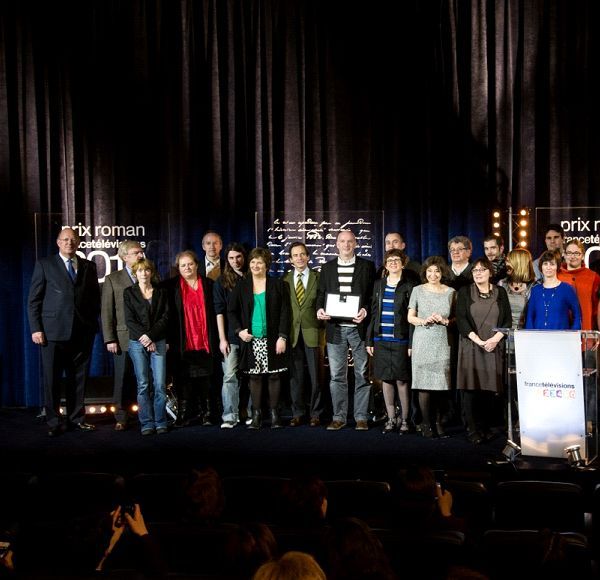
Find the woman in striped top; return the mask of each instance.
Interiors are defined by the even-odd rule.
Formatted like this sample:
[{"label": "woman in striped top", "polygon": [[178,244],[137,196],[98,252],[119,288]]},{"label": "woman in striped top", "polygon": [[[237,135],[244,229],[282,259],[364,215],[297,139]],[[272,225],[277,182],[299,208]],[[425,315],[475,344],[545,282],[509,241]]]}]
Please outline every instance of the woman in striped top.
[{"label": "woman in striped top", "polygon": [[[398,428],[401,434],[409,431],[408,423],[410,394],[409,390],[410,368],[408,353],[409,324],[407,318],[409,301],[414,283],[403,276],[403,269],[409,259],[401,249],[391,249],[386,252],[384,258],[384,277],[375,282],[371,308],[371,318],[367,333],[367,351],[373,358],[373,376],[381,381],[388,418],[383,433],[390,433]],[[401,417],[397,420],[395,397],[397,389],[401,410]]]}]

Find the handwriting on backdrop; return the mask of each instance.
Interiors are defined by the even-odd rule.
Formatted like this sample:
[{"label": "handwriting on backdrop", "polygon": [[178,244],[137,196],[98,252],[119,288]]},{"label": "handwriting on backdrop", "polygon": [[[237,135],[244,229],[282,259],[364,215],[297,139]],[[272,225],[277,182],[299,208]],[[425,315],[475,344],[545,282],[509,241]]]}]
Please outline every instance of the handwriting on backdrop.
[{"label": "handwriting on backdrop", "polygon": [[337,221],[317,220],[309,218],[302,220],[291,220],[276,218],[270,227],[266,228],[266,245],[274,256],[274,264],[283,265],[287,263],[289,245],[296,241],[304,242],[311,254],[311,265],[320,265],[337,256],[336,239],[340,230],[352,230],[356,237],[357,243],[356,254],[369,259],[373,259],[373,224],[370,220],[363,218],[344,221]]}]

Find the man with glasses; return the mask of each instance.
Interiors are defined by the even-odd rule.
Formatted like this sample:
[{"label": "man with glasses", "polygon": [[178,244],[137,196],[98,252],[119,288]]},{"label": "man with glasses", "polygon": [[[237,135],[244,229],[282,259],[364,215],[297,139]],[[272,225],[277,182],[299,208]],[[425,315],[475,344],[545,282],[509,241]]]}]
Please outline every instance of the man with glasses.
[{"label": "man with glasses", "polygon": [[447,284],[457,291],[464,286],[471,284],[473,281],[472,272],[472,265],[470,261],[472,250],[472,244],[469,238],[465,236],[455,236],[448,241],[448,249],[450,256],[451,277]]},{"label": "man with glasses", "polygon": [[144,253],[139,241],[125,240],[119,245],[118,256],[123,263],[123,268],[107,275],[103,284],[102,292],[101,313],[103,338],[107,351],[113,355],[114,369],[113,396],[114,413],[116,422],[115,431],[124,431],[127,427],[129,415],[127,408],[136,401],[136,383],[131,361],[127,354],[129,341],[129,335],[125,318],[123,294],[125,289],[136,282],[131,269],[134,264],[144,258]]}]

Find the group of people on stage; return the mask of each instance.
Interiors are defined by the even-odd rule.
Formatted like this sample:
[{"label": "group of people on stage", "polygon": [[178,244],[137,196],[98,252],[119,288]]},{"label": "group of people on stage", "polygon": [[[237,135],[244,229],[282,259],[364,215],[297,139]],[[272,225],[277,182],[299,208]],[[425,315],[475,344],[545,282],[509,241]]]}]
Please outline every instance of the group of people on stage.
[{"label": "group of people on stage", "polygon": [[[282,372],[290,371],[291,425],[319,426],[327,413],[320,370],[324,335],[328,362],[331,417],[326,430],[344,429],[351,413],[356,431],[368,430],[371,378],[380,380],[387,418],[382,432],[409,433],[420,414],[419,429],[423,437],[445,436],[444,420],[452,403],[448,393],[455,388],[461,392],[462,417],[469,440],[477,445],[491,435],[490,396],[503,393],[504,328],[597,330],[600,276],[583,265],[584,249],[577,239],[564,244],[564,233],[558,224],[550,224],[545,232],[547,248],[535,263],[529,251],[519,247],[505,254],[501,238],[491,235],[484,240],[484,256],[471,261],[472,243],[466,236],[453,237],[448,244],[450,263],[440,256],[428,257],[422,266],[407,256],[403,236],[396,232],[386,234],[383,266],[377,272],[374,263],[355,254],[357,239],[351,230],[339,231],[336,241],[338,256],[323,265],[320,272],[309,269],[310,253],[304,242],[293,242],[288,249],[291,268],[282,278],[269,276],[272,254],[260,246],[247,253],[243,244],[229,243],[221,260],[222,238],[214,231],[203,235],[204,259],[187,249],[175,257],[176,276],[159,282],[154,264],[145,257],[140,242],[126,239],[118,249],[124,268],[107,275],[101,293],[94,263],[76,255],[80,237],[69,227],[57,234],[58,254],[36,262],[30,288],[28,313],[33,342],[42,347],[45,408],[49,436],[57,436],[66,428],[90,431],[95,427],[85,422],[85,381],[99,315],[106,349],[114,356],[115,430],[126,430],[129,420],[126,381],[132,366],[137,384],[138,416],[142,435],[168,433],[166,379],[171,375],[179,403],[175,425],[213,424],[220,416],[221,428],[232,428],[245,420],[249,429],[262,428],[264,401],[268,400],[270,428],[283,427],[280,409]],[[358,305],[348,318],[329,310],[330,297]],[[66,426],[61,423],[60,394],[63,373],[66,381]],[[354,379],[352,414],[349,407],[348,364],[351,351]],[[249,385],[249,401],[239,397],[243,379]]]}]

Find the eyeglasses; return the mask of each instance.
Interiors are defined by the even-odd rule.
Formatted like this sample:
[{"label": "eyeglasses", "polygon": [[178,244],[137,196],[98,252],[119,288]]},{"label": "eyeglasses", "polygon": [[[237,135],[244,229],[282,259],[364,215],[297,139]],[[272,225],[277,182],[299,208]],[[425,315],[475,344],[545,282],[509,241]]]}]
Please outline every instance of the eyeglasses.
[{"label": "eyeglasses", "polygon": [[400,263],[403,261],[399,258],[389,258],[391,259],[387,259],[386,262],[388,264],[395,264]]},{"label": "eyeglasses", "polygon": [[451,253],[458,253],[466,251],[466,248],[452,248],[448,251]]},{"label": "eyeglasses", "polygon": [[482,273],[488,271],[486,268],[473,268],[472,271],[474,273],[478,273],[476,274]]},{"label": "eyeglasses", "polygon": [[569,251],[568,251],[564,253],[566,254],[564,255],[569,256],[573,256],[577,257],[582,255],[582,253],[578,251],[577,252]]}]

